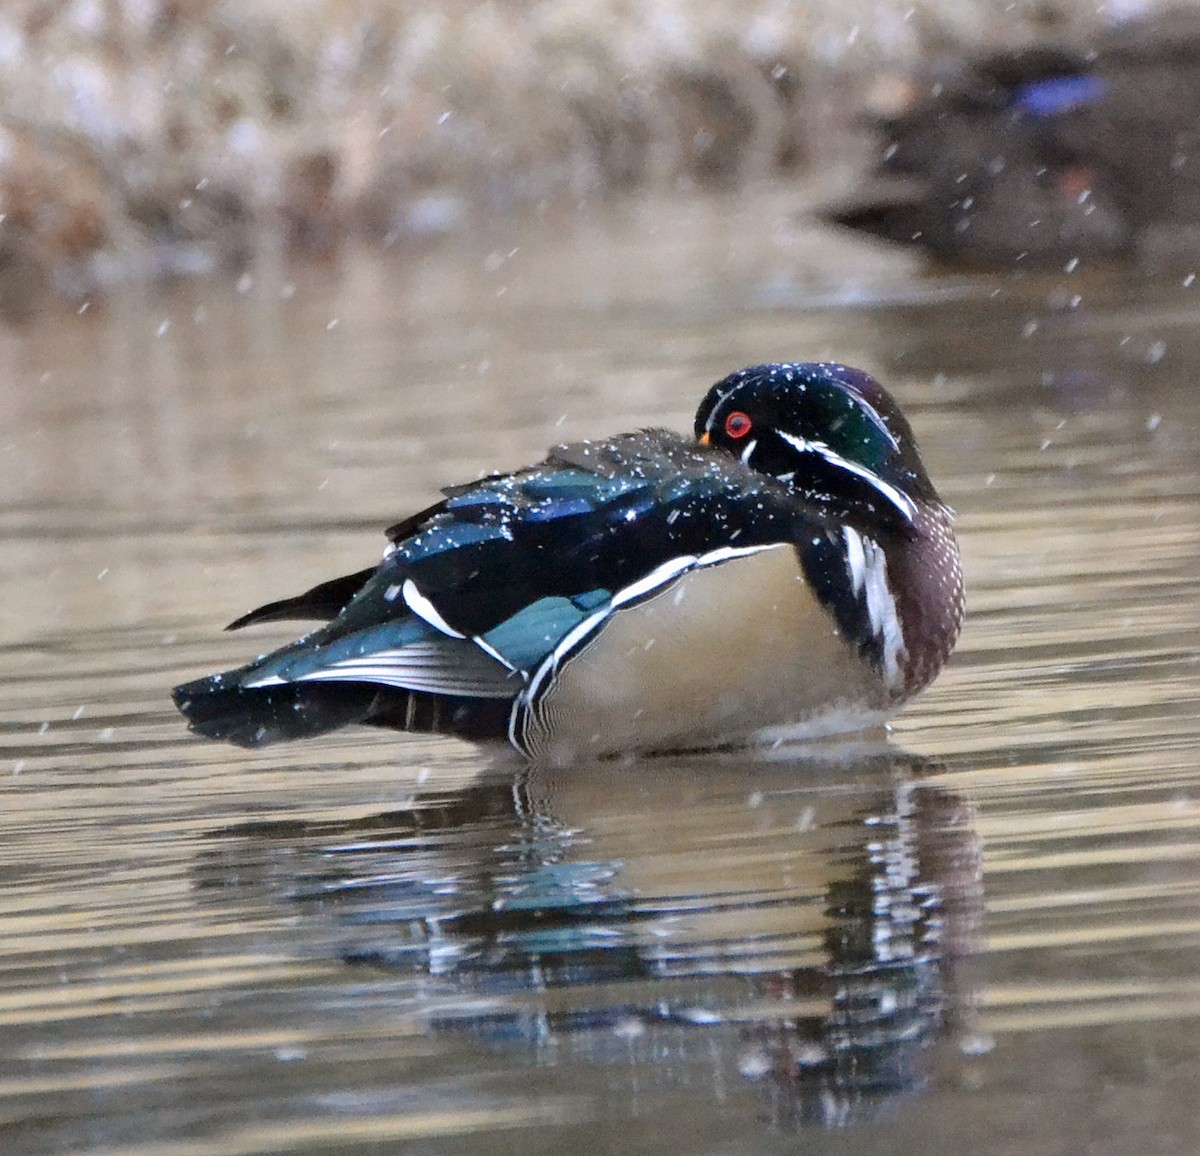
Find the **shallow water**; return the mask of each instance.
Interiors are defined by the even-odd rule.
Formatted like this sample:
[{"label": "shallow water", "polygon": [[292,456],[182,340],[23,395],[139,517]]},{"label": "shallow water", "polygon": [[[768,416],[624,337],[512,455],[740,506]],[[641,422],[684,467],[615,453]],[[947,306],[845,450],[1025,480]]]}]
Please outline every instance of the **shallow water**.
[{"label": "shallow water", "polygon": [[[1200,1149],[1200,719],[1200,286],[1081,270],[1055,279],[922,276],[909,258],[797,225],[786,193],[768,191],[736,202],[648,202],[569,226],[553,222],[442,249],[195,285],[39,319],[0,334],[0,682],[0,1135],[5,1153],[531,1152],[1182,1153]],[[864,365],[894,387],[918,431],[930,470],[957,512],[969,586],[969,622],[951,669],[898,720],[890,746],[693,757],[535,774],[448,740],[356,732],[249,754],[189,737],[165,696],[169,686],[282,641],[287,627],[226,636],[218,628],[241,611],[377,557],[381,528],[436,496],[437,486],[534,459],[548,442],[653,423],[685,427],[703,388],[730,369],[760,359],[827,356]]]}]

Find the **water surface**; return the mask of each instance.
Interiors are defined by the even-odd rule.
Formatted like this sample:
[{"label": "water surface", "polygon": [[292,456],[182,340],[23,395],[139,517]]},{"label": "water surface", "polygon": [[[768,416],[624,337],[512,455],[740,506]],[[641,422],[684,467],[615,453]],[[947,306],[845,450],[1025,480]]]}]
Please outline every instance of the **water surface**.
[{"label": "water surface", "polygon": [[[1200,1148],[1200,873],[1200,336],[1200,288],[1085,269],[1051,278],[929,276],[904,257],[799,225],[785,191],[737,200],[635,203],[582,223],[547,222],[437,250],[362,256],[327,268],[271,269],[39,318],[0,333],[0,879],[0,1130],[5,1152],[184,1154],[346,1151],[1184,1153]],[[892,386],[910,415],[941,493],[958,509],[970,618],[952,667],[898,722],[890,745],[686,758],[532,773],[450,740],[354,732],[252,753],[189,737],[165,697],[170,686],[283,641],[287,627],[223,636],[219,626],[250,607],[370,562],[390,521],[436,498],[438,486],[534,459],[549,442],[657,423],[684,428],[709,382],[760,359],[832,357],[865,366]]]}]

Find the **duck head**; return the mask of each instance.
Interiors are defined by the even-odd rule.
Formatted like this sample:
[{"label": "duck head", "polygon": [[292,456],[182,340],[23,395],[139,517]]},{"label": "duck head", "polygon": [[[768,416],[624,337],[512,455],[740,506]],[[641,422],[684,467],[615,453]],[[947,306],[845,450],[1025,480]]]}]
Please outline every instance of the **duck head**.
[{"label": "duck head", "polygon": [[771,475],[794,490],[805,502],[837,519],[877,532],[910,533],[921,507],[941,503],[920,457],[910,425],[886,390],[867,373],[844,365],[823,362],[763,364],[740,370],[712,386],[696,415],[695,432],[700,444],[726,451],[757,472]]}]

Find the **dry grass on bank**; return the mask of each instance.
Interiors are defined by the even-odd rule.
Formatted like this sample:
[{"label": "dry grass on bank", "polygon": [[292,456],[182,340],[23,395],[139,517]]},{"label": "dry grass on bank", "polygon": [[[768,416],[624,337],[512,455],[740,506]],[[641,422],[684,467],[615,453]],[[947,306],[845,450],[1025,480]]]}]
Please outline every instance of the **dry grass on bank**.
[{"label": "dry grass on bank", "polygon": [[1002,6],[987,0],[516,0],[510,3],[399,3],[389,0],[11,0],[0,11],[0,294],[30,294],[47,287],[82,295],[118,278],[201,271],[241,260],[267,243],[329,248],[348,235],[394,238],[456,231],[481,215],[671,182],[727,183],[832,162],[868,91],[946,44],[1020,42],[1048,21],[1081,28],[1096,20],[1095,5],[1073,0]]}]

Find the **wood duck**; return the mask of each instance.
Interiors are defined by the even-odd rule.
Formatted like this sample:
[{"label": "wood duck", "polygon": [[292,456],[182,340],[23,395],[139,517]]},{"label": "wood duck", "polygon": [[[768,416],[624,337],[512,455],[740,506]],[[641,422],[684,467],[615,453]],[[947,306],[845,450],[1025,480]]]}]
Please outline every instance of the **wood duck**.
[{"label": "wood duck", "polygon": [[1181,260],[1195,258],[1200,224],[1200,166],[1193,162],[1200,140],[1200,13],[1190,5],[1119,24],[1087,44],[1033,47],[946,62],[917,87],[924,92],[898,114],[878,121],[882,150],[866,187],[850,202],[830,207],[824,214],[837,223],[898,242],[920,246],[943,260],[992,263],[1059,264],[1077,258],[1130,258],[1153,265],[1174,252]]},{"label": "wood duck", "polygon": [[798,739],[876,726],[938,675],[956,641],[963,612],[963,582],[950,518],[922,464],[909,424],[887,392],[863,371],[827,362],[751,366],[714,384],[699,408],[692,439],[659,428],[556,447],[540,464],[447,489],[444,500],[390,528],[382,563],[248,613],[229,628],[287,619],[321,619],[328,624],[245,667],[178,686],[173,699],[198,733],[248,746],[317,734],[350,723],[507,741],[531,759],[559,764],[586,757]]}]

